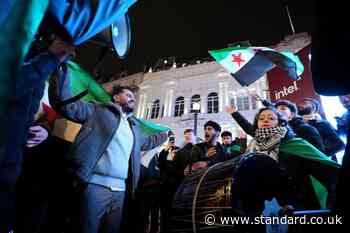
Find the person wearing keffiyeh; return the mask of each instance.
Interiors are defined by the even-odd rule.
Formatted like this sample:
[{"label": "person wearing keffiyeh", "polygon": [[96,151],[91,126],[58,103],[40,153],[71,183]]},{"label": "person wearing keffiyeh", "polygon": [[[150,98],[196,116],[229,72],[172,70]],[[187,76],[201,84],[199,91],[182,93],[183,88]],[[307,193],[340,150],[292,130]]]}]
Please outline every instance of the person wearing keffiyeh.
[{"label": "person wearing keffiyeh", "polygon": [[[284,205],[291,205],[296,209],[315,209],[331,207],[334,198],[333,193],[338,172],[340,166],[335,162],[330,159],[324,154],[309,143],[302,139],[296,137],[284,118],[273,108],[261,108],[257,114],[251,127],[254,136],[252,141],[248,147],[246,152],[253,152],[268,156],[277,162],[282,171],[286,173],[292,184],[283,192],[288,193],[286,200],[277,200]],[[259,184],[263,183],[264,185],[257,185],[247,189],[243,193],[235,194],[246,199],[241,201],[251,203],[257,200],[249,200],[244,197],[253,197],[249,192],[260,193],[267,193],[266,189],[276,189],[265,184],[266,179],[275,179],[270,167],[260,167],[265,166],[263,162],[259,168],[259,164],[251,170],[245,181],[251,184]],[[263,208],[263,201],[254,210],[257,214],[262,212]],[[272,192],[270,196],[264,198],[271,199],[274,197]],[[242,192],[238,190],[235,192]]]}]

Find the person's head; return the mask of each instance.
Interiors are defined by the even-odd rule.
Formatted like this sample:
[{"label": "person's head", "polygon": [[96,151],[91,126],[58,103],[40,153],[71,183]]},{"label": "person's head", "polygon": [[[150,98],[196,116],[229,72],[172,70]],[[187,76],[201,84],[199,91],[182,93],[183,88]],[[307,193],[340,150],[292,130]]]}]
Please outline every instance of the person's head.
[{"label": "person's head", "polygon": [[305,115],[316,114],[319,110],[319,102],[317,100],[310,98],[304,98],[303,100],[298,103],[298,111],[301,116]]},{"label": "person's head", "polygon": [[232,142],[232,133],[228,131],[225,131],[221,133],[222,143],[224,145],[230,145]]},{"label": "person's head", "polygon": [[348,95],[339,96],[339,99],[340,101],[344,107],[345,108],[348,110],[350,110],[350,94],[346,94]]},{"label": "person's head", "polygon": [[287,100],[278,100],[275,104],[275,109],[276,107],[277,111],[281,113],[288,121],[291,120],[298,114],[296,105],[292,102]]},{"label": "person's head", "polygon": [[287,125],[287,121],[286,120],[282,115],[282,114],[278,112],[275,108],[271,108],[267,107],[268,108],[263,108],[259,110],[260,111],[256,114],[253,125],[254,132],[256,129],[265,128],[273,128],[279,126],[285,126]]},{"label": "person's head", "polygon": [[186,129],[184,132],[184,143],[186,144],[190,143],[195,144],[196,140],[196,138],[194,134],[194,130],[192,129]]},{"label": "person's head", "polygon": [[133,91],[130,87],[126,86],[122,86],[116,85],[118,86],[114,86],[112,90],[112,101],[122,107],[123,111],[129,113],[127,112],[132,112],[135,106],[136,102],[135,97]]},{"label": "person's head", "polygon": [[170,135],[168,139],[169,143],[169,145],[174,146],[175,146],[175,136],[174,135]]},{"label": "person's head", "polygon": [[221,130],[221,128],[219,124],[213,121],[209,121],[204,124],[205,137],[205,142],[214,143],[216,142],[218,137],[219,137]]}]

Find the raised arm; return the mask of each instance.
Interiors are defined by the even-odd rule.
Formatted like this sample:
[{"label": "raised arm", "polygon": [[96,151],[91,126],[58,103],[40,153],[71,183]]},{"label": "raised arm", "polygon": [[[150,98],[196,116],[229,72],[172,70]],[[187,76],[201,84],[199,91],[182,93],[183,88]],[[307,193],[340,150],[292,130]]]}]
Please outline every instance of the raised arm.
[{"label": "raised arm", "polygon": [[16,96],[22,96],[33,88],[41,86],[47,79],[50,74],[55,71],[61,62],[65,61],[72,56],[74,56],[74,47],[66,44],[62,41],[60,39],[56,39],[48,49],[48,51],[40,54],[26,62],[21,66],[20,71],[20,77],[16,83]]},{"label": "raised arm", "polygon": [[70,78],[66,66],[62,66],[50,79],[49,91],[49,95],[50,103],[54,110],[58,112],[65,117],[75,122],[80,123],[84,123],[94,112],[96,108],[97,104],[95,103],[91,103],[85,102],[78,100],[71,103],[65,104],[61,104],[66,100],[72,97],[70,83]]},{"label": "raised arm", "polygon": [[253,125],[243,116],[239,113],[235,107],[231,106],[227,106],[226,108],[226,112],[229,113],[242,129],[249,135],[254,136],[254,134]]}]

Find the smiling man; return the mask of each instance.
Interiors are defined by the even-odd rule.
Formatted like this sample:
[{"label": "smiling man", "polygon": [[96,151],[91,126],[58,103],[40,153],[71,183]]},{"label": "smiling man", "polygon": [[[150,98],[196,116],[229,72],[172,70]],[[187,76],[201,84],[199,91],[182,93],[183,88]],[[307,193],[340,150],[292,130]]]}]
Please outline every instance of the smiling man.
[{"label": "smiling man", "polygon": [[[78,101],[62,106],[62,101],[70,98],[69,75],[63,73],[59,73],[52,81],[49,91],[50,95],[50,101],[55,109],[67,118],[83,125],[73,144],[70,156],[77,166],[72,169],[80,184],[84,184],[79,196],[80,221],[73,224],[79,228],[75,232],[88,233],[107,232],[116,233],[120,232],[120,226],[123,210],[123,205],[127,189],[133,194],[137,186],[140,174],[140,161],[141,151],[150,150],[163,143],[167,138],[167,132],[146,137],[141,131],[138,122],[132,114],[136,102],[134,94],[131,88],[126,86],[114,86],[112,93],[112,102],[105,104]],[[103,227],[103,231],[98,230]]]}]

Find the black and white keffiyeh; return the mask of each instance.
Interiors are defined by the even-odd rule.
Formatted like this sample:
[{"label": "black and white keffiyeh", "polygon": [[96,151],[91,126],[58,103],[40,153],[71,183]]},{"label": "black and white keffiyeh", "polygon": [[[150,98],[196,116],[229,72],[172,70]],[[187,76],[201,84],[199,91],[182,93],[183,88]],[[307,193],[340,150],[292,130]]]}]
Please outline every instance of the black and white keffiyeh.
[{"label": "black and white keffiyeh", "polygon": [[282,138],[284,138],[287,132],[287,128],[282,126],[277,126],[279,127],[269,128],[261,128],[256,130],[254,139],[253,148],[252,148],[254,152],[259,152],[264,153],[272,158],[278,162],[279,145],[281,141]]}]

